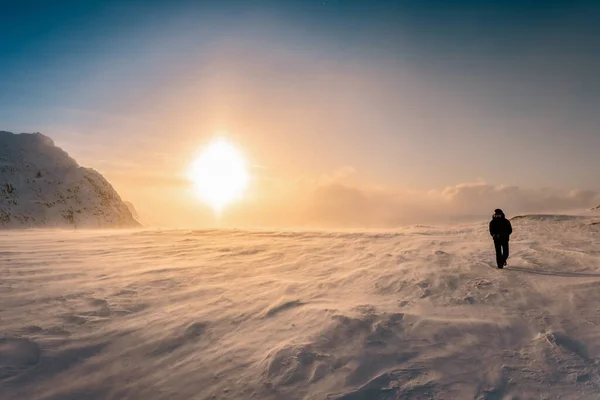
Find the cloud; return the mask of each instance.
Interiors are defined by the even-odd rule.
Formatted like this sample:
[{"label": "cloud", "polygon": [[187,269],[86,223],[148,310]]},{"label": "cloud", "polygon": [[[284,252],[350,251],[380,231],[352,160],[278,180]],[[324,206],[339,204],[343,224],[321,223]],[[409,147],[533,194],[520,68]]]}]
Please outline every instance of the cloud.
[{"label": "cloud", "polygon": [[333,184],[337,182],[345,181],[351,178],[355,175],[356,171],[355,167],[349,166],[344,166],[337,169],[332,173],[326,174],[321,175],[318,181],[319,186],[320,185]]},{"label": "cloud", "polygon": [[369,188],[349,185],[333,181],[314,188],[307,210],[307,220],[329,226],[393,227],[405,224],[445,222],[464,219],[487,218],[495,208],[502,208],[510,216],[525,213],[558,212],[589,208],[600,203],[600,193],[580,190],[564,191],[553,189],[527,189],[516,186],[497,186],[481,182],[475,183],[466,183],[444,188],[443,190],[413,191]]},{"label": "cloud", "polygon": [[542,212],[561,211],[587,208],[596,202],[600,200],[598,192],[578,190],[565,191],[547,188],[543,189],[527,189],[516,186],[497,186],[482,183],[478,184],[464,184],[444,189],[441,193],[441,197],[450,207],[454,213],[464,213],[469,206],[478,213],[498,207],[514,210],[511,213]]},{"label": "cloud", "polygon": [[[245,227],[389,228],[412,224],[436,224],[461,221],[487,220],[496,208],[502,208],[509,217],[527,213],[558,213],[591,208],[600,204],[600,193],[582,190],[532,189],[506,185],[493,185],[482,181],[455,185],[438,190],[406,190],[370,185],[359,181],[354,168],[346,166],[314,178],[305,177],[297,180],[289,180],[258,175],[244,200],[231,205],[221,217],[220,226]],[[157,214],[157,221],[179,226],[202,225],[211,226],[215,223],[212,211],[202,205],[190,195],[189,182],[171,177],[167,178],[159,175],[145,176],[127,176],[109,176],[123,180],[123,190],[128,200],[142,198],[147,202],[151,199],[155,202],[139,210]],[[169,206],[172,201],[177,201],[178,207]]]}]

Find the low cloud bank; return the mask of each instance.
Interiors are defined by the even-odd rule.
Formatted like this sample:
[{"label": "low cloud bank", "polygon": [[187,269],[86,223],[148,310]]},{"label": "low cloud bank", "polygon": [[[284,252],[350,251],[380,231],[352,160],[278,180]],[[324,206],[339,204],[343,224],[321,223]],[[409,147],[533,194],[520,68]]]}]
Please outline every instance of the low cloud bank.
[{"label": "low cloud bank", "polygon": [[484,183],[462,184],[440,190],[424,191],[398,191],[383,189],[370,189],[336,183],[332,183],[316,188],[312,196],[312,203],[308,209],[311,220],[324,222],[328,225],[376,226],[387,227],[411,223],[423,223],[456,221],[487,217],[492,214],[495,208],[503,208],[508,216],[524,213],[557,212],[589,208],[600,203],[600,193],[580,190],[564,191],[552,189],[526,189],[515,186],[496,186]]},{"label": "low cloud bank", "polygon": [[387,188],[367,187],[330,178],[311,182],[302,181],[273,196],[267,196],[253,203],[241,202],[225,213],[223,224],[229,226],[315,227],[334,228],[389,228],[412,224],[436,224],[452,222],[469,222],[489,218],[495,208],[502,208],[509,217],[527,213],[556,213],[587,209],[600,204],[600,192],[578,190],[566,191],[551,189],[527,189],[516,186],[498,186],[485,183],[462,184],[438,190],[420,191],[398,190]]},{"label": "low cloud bank", "polygon": [[495,208],[502,208],[509,217],[527,213],[565,213],[590,209],[600,204],[600,192],[585,190],[531,189],[515,186],[495,185],[482,182],[460,184],[439,190],[404,190],[387,187],[373,187],[355,179],[355,170],[351,167],[343,167],[329,174],[322,175],[317,179],[302,178],[296,181],[263,178],[255,180],[253,188],[242,201],[237,202],[228,207],[220,218],[216,218],[211,209],[201,204],[186,185],[179,181],[167,186],[171,189],[156,192],[153,186],[145,192],[146,196],[135,204],[147,207],[140,213],[160,226],[195,227],[209,227],[217,225],[223,227],[312,227],[335,228],[391,228],[411,224],[438,224],[450,222],[470,222],[489,218]]}]

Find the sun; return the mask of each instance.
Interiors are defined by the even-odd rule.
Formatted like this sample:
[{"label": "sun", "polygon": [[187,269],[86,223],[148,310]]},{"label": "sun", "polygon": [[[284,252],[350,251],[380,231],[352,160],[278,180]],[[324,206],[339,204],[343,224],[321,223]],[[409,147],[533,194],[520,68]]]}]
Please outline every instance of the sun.
[{"label": "sun", "polygon": [[211,206],[219,215],[225,206],[238,199],[244,194],[249,182],[249,178],[244,157],[238,149],[224,139],[216,139],[205,147],[199,155],[193,162],[190,169],[189,177],[194,184],[194,188],[197,195]]}]

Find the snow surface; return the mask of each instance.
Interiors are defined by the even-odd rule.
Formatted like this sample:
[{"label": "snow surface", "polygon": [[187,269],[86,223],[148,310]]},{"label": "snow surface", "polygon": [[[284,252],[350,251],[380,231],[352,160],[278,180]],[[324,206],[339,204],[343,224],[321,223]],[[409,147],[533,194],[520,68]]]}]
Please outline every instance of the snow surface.
[{"label": "snow surface", "polygon": [[317,399],[362,400],[422,399],[600,399],[600,217],[527,216],[513,220],[512,256],[506,270],[496,270],[486,221],[475,225],[448,227],[415,226],[391,231],[373,232],[243,231],[236,230],[6,231],[0,233],[0,399],[267,399]]},{"label": "snow surface", "polygon": [[0,228],[47,227],[73,227],[82,228],[135,227],[140,225],[132,215],[129,209],[106,179],[95,170],[82,167],[64,151],[55,145],[51,139],[39,133],[15,135],[9,132],[0,131]]}]

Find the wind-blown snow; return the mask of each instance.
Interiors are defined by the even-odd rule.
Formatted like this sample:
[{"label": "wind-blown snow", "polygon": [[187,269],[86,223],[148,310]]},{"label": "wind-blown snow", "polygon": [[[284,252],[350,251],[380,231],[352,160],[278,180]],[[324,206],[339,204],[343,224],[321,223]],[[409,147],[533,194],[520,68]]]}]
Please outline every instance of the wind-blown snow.
[{"label": "wind-blown snow", "polygon": [[54,144],[51,139],[39,133],[15,135],[9,132],[0,131],[0,228],[47,227],[88,227],[135,227],[139,225],[117,193],[105,178],[95,170],[81,167],[65,152]]},{"label": "wind-blown snow", "polygon": [[523,218],[513,220],[512,256],[506,270],[496,270],[486,223],[449,228],[420,226],[384,232],[194,231],[33,231],[0,233],[0,400],[32,399],[327,399],[352,400],[427,399],[597,399],[600,395],[600,226],[597,218]]}]

